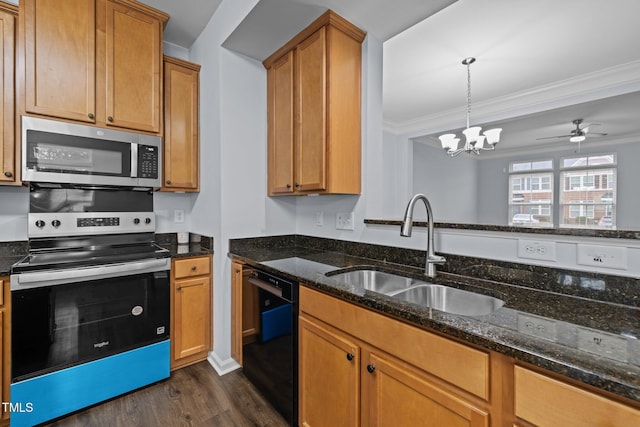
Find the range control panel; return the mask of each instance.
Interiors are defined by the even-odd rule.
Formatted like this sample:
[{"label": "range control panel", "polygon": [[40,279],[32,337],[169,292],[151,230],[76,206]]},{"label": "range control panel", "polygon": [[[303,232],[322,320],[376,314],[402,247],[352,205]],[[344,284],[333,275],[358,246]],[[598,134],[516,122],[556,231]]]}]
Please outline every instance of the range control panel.
[{"label": "range control panel", "polygon": [[155,232],[155,214],[151,212],[81,212],[77,213],[65,212],[58,212],[54,213],[29,213],[28,218],[28,238],[104,234],[141,233],[143,232]]}]

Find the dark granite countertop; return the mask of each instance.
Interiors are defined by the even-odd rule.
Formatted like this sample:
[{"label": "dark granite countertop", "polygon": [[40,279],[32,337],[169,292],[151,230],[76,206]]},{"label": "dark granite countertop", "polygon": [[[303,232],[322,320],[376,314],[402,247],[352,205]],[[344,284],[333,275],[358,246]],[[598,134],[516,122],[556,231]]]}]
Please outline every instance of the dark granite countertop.
[{"label": "dark granite countertop", "polygon": [[[504,299],[505,305],[490,315],[469,317],[432,310],[347,284],[325,273],[339,269],[355,269],[364,266],[425,280],[422,268],[388,261],[395,258],[394,248],[336,241],[302,236],[279,236],[274,238],[238,239],[230,241],[230,256],[236,260],[280,274],[340,298],[421,327],[439,332],[540,367],[640,403],[640,310],[636,296],[621,298],[629,305],[586,298],[580,295],[521,285],[517,275],[505,275],[504,281],[486,278],[491,265],[477,265],[478,259],[471,259],[467,268],[474,267],[478,277],[441,271],[435,282],[491,295]],[[585,286],[602,286],[607,283],[606,278],[589,278]],[[566,271],[556,278],[569,282]],[[612,288],[620,289],[619,283],[612,279]],[[452,259],[452,263],[463,264],[459,259]],[[376,248],[369,254],[366,247]]]},{"label": "dark granite countertop", "polygon": [[214,242],[212,237],[208,237],[190,233],[189,244],[178,244],[176,234],[174,233],[166,233],[164,234],[156,234],[155,240],[157,244],[166,249],[170,252],[172,258],[190,257],[210,254],[214,254],[213,246]]},{"label": "dark granite countertop", "polygon": [[10,274],[12,265],[24,258],[28,251],[28,241],[17,241],[15,242],[0,242],[0,276],[7,276]]}]

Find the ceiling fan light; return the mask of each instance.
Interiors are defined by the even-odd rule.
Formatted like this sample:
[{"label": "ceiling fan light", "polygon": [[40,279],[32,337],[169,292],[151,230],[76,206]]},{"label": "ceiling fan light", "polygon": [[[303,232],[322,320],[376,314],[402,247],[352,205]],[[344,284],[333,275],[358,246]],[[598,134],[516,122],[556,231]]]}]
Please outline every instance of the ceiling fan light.
[{"label": "ceiling fan light", "polygon": [[570,142],[581,142],[585,140],[587,138],[583,135],[576,135],[569,138]]},{"label": "ceiling fan light", "polygon": [[494,145],[499,142],[500,138],[500,134],[502,130],[502,128],[493,128],[495,129],[490,129],[485,131],[484,134],[486,137],[487,143],[488,143],[493,146]]}]

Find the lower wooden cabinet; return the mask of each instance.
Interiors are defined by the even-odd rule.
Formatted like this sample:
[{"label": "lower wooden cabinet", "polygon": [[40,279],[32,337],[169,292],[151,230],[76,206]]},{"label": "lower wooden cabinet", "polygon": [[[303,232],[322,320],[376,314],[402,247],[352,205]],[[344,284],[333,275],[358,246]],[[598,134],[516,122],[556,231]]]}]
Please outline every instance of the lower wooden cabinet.
[{"label": "lower wooden cabinet", "polygon": [[[456,387],[456,384],[448,384],[421,368],[408,363],[397,354],[406,346],[419,347],[422,343],[412,339],[411,327],[368,311],[334,299],[332,309],[327,306],[333,298],[305,288],[300,288],[299,361],[299,425],[312,427],[335,426],[451,426],[488,427],[490,404]],[[458,364],[459,357],[450,357],[449,371],[465,371],[465,367]],[[374,343],[361,341],[366,329],[381,336]],[[381,320],[389,322],[390,329],[376,323]],[[427,351],[437,353],[441,348],[433,347]],[[424,334],[430,333],[412,328]]]},{"label": "lower wooden cabinet", "polygon": [[[10,359],[11,353],[10,349],[11,339],[11,305],[10,282],[9,277],[0,277],[0,355],[2,362],[0,373],[0,402],[10,402],[9,392],[10,388],[11,364]],[[3,406],[0,410],[0,425],[9,425],[9,413]]]},{"label": "lower wooden cabinet", "polygon": [[538,427],[576,426],[581,427],[640,426],[640,404],[617,398],[586,385],[575,384],[558,376],[501,354],[480,349],[385,316],[312,289],[302,286],[300,290],[299,359],[299,425],[312,427],[335,426],[357,426]]},{"label": "lower wooden cabinet", "polygon": [[174,259],[172,263],[171,284],[172,288],[171,299],[171,370],[205,360],[212,348],[212,257],[208,255],[195,257]]},{"label": "lower wooden cabinet", "polygon": [[299,410],[300,416],[299,425],[312,427],[329,426],[360,426],[360,373],[361,351],[358,345],[343,334],[329,328],[317,321],[301,317],[299,323]]},{"label": "lower wooden cabinet", "polygon": [[514,366],[515,407],[516,425],[524,426],[535,425],[540,427],[571,426],[577,427],[592,426],[596,427],[619,426],[640,426],[640,409],[631,407],[535,371],[519,366]]}]

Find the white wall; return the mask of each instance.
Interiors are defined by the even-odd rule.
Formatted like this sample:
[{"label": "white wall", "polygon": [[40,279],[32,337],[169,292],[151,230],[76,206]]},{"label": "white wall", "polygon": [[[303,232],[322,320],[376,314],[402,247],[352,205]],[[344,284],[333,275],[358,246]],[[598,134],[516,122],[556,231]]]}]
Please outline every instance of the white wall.
[{"label": "white wall", "polygon": [[27,187],[0,187],[0,242],[7,241],[23,241],[27,240],[27,215],[29,203],[29,192]]}]

